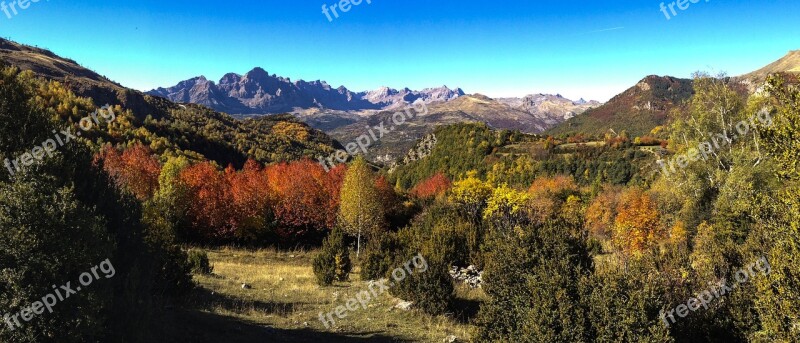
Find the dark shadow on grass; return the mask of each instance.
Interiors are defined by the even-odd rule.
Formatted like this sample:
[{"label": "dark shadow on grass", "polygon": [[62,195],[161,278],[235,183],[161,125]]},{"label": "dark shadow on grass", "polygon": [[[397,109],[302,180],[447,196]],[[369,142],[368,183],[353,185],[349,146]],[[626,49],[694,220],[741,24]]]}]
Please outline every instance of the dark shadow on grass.
[{"label": "dark shadow on grass", "polygon": [[376,342],[380,343],[401,342],[409,342],[384,335],[380,333],[368,333],[353,335],[314,331],[310,329],[279,329],[262,326],[228,317],[194,310],[174,309],[165,314],[161,327],[163,331],[155,334],[156,338],[151,342],[182,342],[201,343],[256,342],[260,343],[271,342],[314,343]]},{"label": "dark shadow on grass", "polygon": [[453,302],[450,307],[450,311],[449,312],[453,314],[453,318],[457,320],[460,324],[468,324],[472,323],[477,316],[481,306],[481,302],[477,300],[471,300],[467,299],[455,298]]},{"label": "dark shadow on grass", "polygon": [[[254,300],[239,299],[223,294],[213,292],[207,289],[198,287],[192,291],[189,300],[193,307],[210,310],[216,307],[220,307],[226,310],[236,313],[242,313],[246,311],[253,310],[267,314],[274,314],[282,316],[287,316],[295,312],[298,307],[304,305],[304,303],[289,303],[265,302]],[[256,289],[251,291],[258,292]]]}]

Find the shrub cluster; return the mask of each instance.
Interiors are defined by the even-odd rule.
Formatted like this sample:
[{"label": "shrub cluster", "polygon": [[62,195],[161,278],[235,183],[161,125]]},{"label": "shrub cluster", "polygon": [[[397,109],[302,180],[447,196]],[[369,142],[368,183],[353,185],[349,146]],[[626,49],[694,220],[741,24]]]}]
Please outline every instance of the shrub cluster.
[{"label": "shrub cluster", "polygon": [[189,251],[187,259],[190,270],[194,273],[207,275],[213,273],[213,268],[210,264],[207,253],[205,251],[193,249]]},{"label": "shrub cluster", "polygon": [[313,262],[313,270],[319,284],[323,286],[331,285],[335,281],[347,281],[352,268],[348,249],[346,243],[344,233],[338,228],[333,230],[329,236],[323,241],[323,245],[319,253]]}]

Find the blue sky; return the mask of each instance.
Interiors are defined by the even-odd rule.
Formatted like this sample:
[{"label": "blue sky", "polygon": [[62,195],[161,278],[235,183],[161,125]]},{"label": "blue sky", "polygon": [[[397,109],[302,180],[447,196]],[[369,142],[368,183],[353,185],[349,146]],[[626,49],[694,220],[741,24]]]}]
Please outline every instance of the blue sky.
[{"label": "blue sky", "polygon": [[330,23],[322,11],[322,5],[333,6],[334,0],[256,1],[138,1],[134,2],[41,0],[9,19],[0,11],[0,35],[22,43],[48,48],[131,88],[147,90],[203,74],[214,81],[227,72],[244,73],[259,65],[271,73],[296,79],[325,80],[334,86],[344,85],[355,92],[384,86],[416,89],[446,85],[494,97],[517,96],[534,93],[560,93],[568,97],[606,100],[650,74],[689,77],[694,70],[723,71],[736,75],[755,70],[800,47],[800,2],[793,0],[758,2],[739,0],[702,0],[668,20],[659,8],[661,0],[555,1],[375,0],[355,6]]}]

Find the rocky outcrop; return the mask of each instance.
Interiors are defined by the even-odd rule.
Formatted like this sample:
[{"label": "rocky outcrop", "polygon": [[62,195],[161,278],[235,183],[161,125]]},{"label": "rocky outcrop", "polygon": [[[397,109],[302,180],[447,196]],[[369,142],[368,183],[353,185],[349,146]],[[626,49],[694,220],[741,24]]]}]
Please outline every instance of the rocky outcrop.
[{"label": "rocky outcrop", "polygon": [[475,266],[471,265],[466,268],[460,268],[456,266],[451,267],[449,273],[452,278],[457,281],[468,285],[471,289],[482,288],[482,276],[483,272],[478,270]]}]

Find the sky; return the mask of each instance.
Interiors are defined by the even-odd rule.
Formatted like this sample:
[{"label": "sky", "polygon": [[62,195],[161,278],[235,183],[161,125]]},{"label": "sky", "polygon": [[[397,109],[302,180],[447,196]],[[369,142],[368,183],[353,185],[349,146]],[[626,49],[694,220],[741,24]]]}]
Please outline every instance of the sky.
[{"label": "sky", "polygon": [[[175,85],[180,81],[202,75],[214,81],[229,72],[243,74],[255,67],[295,80],[324,80],[335,87],[342,85],[355,92],[383,87],[420,89],[445,85],[493,97],[512,97],[538,93],[557,93],[573,99],[583,98],[605,101],[651,74],[690,77],[695,70],[737,75],[756,70],[784,56],[790,50],[800,49],[800,1],[790,0],[759,2],[740,0],[692,0],[684,11],[674,4],[675,16],[665,2],[666,14],[660,10],[661,0],[552,1],[392,0],[363,0],[345,12],[335,0],[253,1],[162,1],[40,0],[7,15],[0,10],[0,36],[22,43],[49,49],[126,86],[143,91]],[[331,20],[322,12],[323,4],[328,10]],[[336,4],[338,19],[330,9]],[[15,0],[2,0],[7,6]]]}]

